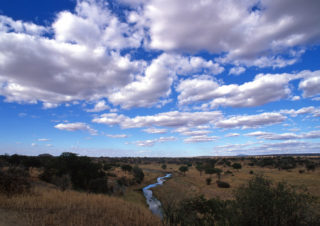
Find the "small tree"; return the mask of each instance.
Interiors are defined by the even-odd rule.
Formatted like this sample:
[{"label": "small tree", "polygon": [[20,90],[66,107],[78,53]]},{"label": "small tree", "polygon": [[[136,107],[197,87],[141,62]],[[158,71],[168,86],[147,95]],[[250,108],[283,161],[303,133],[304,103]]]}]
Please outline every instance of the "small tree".
[{"label": "small tree", "polygon": [[188,167],[186,166],[182,166],[179,168],[179,172],[180,170],[185,176],[185,172],[189,171],[188,170]]},{"label": "small tree", "polygon": [[238,170],[242,168],[242,165],[239,163],[234,163],[233,162],[232,167],[238,171]]},{"label": "small tree", "polygon": [[121,166],[121,169],[125,172],[131,172],[132,170],[132,166],[127,164],[125,164]]},{"label": "small tree", "polygon": [[140,184],[143,180],[144,178],[144,174],[142,169],[137,166],[134,166],[132,170],[133,172],[134,177],[136,181],[136,182]]},{"label": "small tree", "polygon": [[202,164],[197,164],[196,167],[196,168],[199,172],[201,177],[203,170],[204,172],[204,168]]},{"label": "small tree", "polygon": [[205,179],[207,180],[206,181],[207,185],[210,185],[212,180],[210,177]]},{"label": "small tree", "polygon": [[316,167],[314,163],[307,163],[306,166],[307,171],[314,171]]},{"label": "small tree", "polygon": [[166,164],[162,164],[161,168],[164,170],[168,167],[167,166]]}]

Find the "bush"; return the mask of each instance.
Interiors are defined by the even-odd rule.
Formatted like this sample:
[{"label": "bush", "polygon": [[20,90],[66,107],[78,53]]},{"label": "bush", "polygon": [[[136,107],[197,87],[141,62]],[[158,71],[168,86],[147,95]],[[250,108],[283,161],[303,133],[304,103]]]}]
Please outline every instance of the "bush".
[{"label": "bush", "polygon": [[239,163],[236,163],[232,164],[232,167],[237,170],[241,169],[242,167],[243,166]]},{"label": "bush", "polygon": [[14,195],[26,193],[30,192],[31,185],[30,183],[29,176],[28,172],[23,169],[14,167],[10,167],[7,171],[2,171],[0,174],[0,193],[2,193],[8,196],[9,197]]},{"label": "bush", "polygon": [[307,171],[314,171],[316,167],[317,166],[313,163],[307,163],[306,166]]},{"label": "bush", "polygon": [[209,185],[211,184],[212,179],[210,178],[206,178],[206,184]]},{"label": "bush", "polygon": [[307,193],[297,193],[295,190],[284,183],[279,183],[273,186],[271,181],[262,176],[257,176],[250,180],[247,186],[241,187],[235,193],[234,213],[233,220],[235,225],[284,225],[316,225],[314,220],[318,218],[311,219],[312,212],[311,205],[314,201]]},{"label": "bush", "polygon": [[249,173],[250,174],[254,174],[254,173],[251,169]]},{"label": "bush", "polygon": [[108,193],[109,191],[108,187],[107,178],[98,178],[96,179],[90,180],[89,185],[89,192],[96,193]]},{"label": "bush", "polygon": [[170,211],[164,211],[164,219],[165,225],[221,225],[225,225],[227,217],[226,206],[226,202],[222,201],[218,199],[211,199],[207,200],[202,196],[196,197],[182,201],[173,207],[170,208]]},{"label": "bush", "polygon": [[219,181],[216,181],[218,187],[221,188],[230,188],[230,184],[226,182],[218,180]]},{"label": "bush", "polygon": [[144,178],[144,174],[142,169],[137,166],[134,166],[133,169],[132,169],[135,181],[140,184],[143,180]]}]

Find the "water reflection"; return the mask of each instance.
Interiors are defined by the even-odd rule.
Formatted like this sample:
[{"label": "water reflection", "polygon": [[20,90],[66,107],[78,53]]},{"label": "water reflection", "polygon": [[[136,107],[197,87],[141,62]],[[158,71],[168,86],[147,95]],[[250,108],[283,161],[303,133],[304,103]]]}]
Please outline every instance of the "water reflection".
[{"label": "water reflection", "polygon": [[165,182],[167,177],[168,178],[171,177],[171,174],[169,173],[163,177],[158,177],[157,179],[157,183],[151,184],[143,188],[143,192],[150,210],[153,212],[151,213],[158,215],[161,219],[162,217],[161,202],[153,196],[153,192],[149,189],[163,184],[164,180]]}]

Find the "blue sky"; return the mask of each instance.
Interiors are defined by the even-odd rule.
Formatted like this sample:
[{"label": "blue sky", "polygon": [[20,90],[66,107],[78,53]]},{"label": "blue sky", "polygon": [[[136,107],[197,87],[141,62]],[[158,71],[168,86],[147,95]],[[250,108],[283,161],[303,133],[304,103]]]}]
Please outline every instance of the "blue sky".
[{"label": "blue sky", "polygon": [[180,0],[123,0],[113,1],[91,0],[63,0],[59,1],[11,0],[0,5],[0,153],[35,155],[46,153],[57,155],[66,151],[92,156],[206,156],[251,154],[320,153],[320,13],[320,2],[316,0],[290,0],[276,1],[258,0],[202,1]]}]

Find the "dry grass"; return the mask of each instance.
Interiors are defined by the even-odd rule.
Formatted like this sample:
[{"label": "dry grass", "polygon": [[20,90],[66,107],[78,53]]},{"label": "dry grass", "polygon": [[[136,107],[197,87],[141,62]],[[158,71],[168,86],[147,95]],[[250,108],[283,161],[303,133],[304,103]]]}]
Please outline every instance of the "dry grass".
[{"label": "dry grass", "polygon": [[[173,178],[167,181],[164,186],[153,188],[156,197],[163,201],[168,198],[169,194],[176,200],[183,199],[194,196],[203,195],[207,198],[219,198],[224,200],[233,198],[233,191],[240,186],[244,184],[256,174],[263,174],[273,181],[278,182],[283,181],[291,185],[300,187],[301,186],[306,187],[311,194],[320,198],[319,192],[320,186],[320,168],[313,172],[307,172],[300,174],[299,170],[304,169],[299,167],[290,171],[267,168],[256,167],[252,167],[245,165],[238,171],[230,167],[221,167],[217,166],[217,168],[221,168],[224,172],[228,170],[232,171],[234,175],[225,175],[222,172],[221,180],[227,182],[231,185],[231,188],[219,188],[216,184],[217,176],[215,175],[210,176],[203,173],[201,177],[200,174],[194,167],[190,167],[185,176],[180,173],[177,169],[182,165],[173,165],[169,164],[167,169],[172,168],[173,174]],[[211,185],[206,185],[206,178],[211,177],[212,181]],[[156,168],[160,169],[160,166],[155,164],[152,168]],[[252,170],[254,174],[248,173]]]},{"label": "dry grass", "polygon": [[38,187],[33,194],[8,198],[4,196],[0,196],[0,208],[1,208],[19,213],[27,224],[35,226],[42,225],[52,225],[85,226],[90,225],[94,226],[105,225],[161,225],[160,219],[159,219],[151,213],[148,209],[125,201],[115,197],[109,197],[105,195],[89,194],[72,191],[63,191],[65,192],[50,188],[42,188]]}]

